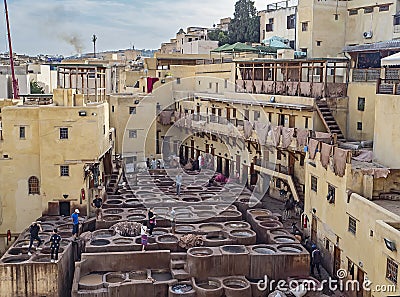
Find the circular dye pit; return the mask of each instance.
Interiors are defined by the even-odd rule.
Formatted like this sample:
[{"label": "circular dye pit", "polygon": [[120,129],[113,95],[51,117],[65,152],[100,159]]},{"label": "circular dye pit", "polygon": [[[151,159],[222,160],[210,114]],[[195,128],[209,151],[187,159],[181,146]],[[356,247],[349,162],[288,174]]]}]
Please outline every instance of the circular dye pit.
[{"label": "circular dye pit", "polygon": [[243,289],[249,287],[249,283],[246,281],[242,279],[236,278],[228,278],[223,280],[223,285],[227,287],[227,288],[234,289]]},{"label": "circular dye pit", "polygon": [[254,210],[249,210],[248,213],[255,217],[260,216],[268,216],[272,214],[270,211],[266,210],[263,210],[258,209]]},{"label": "circular dye pit", "polygon": [[196,197],[186,197],[182,199],[182,201],[190,203],[196,203],[201,201],[201,199]]},{"label": "circular dye pit", "polygon": [[103,215],[103,220],[106,221],[117,221],[122,219],[122,216],[118,215],[105,215],[104,217]]},{"label": "circular dye pit", "polygon": [[223,228],[223,226],[219,224],[203,224],[199,226],[199,230],[203,232],[217,232],[222,230]]},{"label": "circular dye pit", "polygon": [[1,260],[3,262],[1,263],[10,264],[16,264],[24,262],[30,259],[30,256],[26,255],[23,255],[19,256],[14,256],[6,257]]},{"label": "circular dye pit", "polygon": [[115,232],[111,230],[107,230],[103,229],[104,230],[98,230],[93,232],[93,236],[97,239],[102,238],[109,238],[115,235]]},{"label": "circular dye pit", "polygon": [[228,211],[223,211],[219,214],[222,216],[229,217],[235,217],[241,215],[240,212],[235,211],[231,211],[227,210]]},{"label": "circular dye pit", "polygon": [[255,235],[251,230],[234,230],[230,232],[231,235],[237,237],[251,237]]},{"label": "circular dye pit", "polygon": [[198,211],[194,213],[199,217],[203,218],[207,218],[216,216],[216,212],[210,211]]},{"label": "circular dye pit", "polygon": [[105,203],[109,205],[122,205],[123,202],[120,200],[114,199],[116,200],[107,200]]},{"label": "circular dye pit", "polygon": [[93,273],[94,274],[89,274],[80,278],[79,282],[79,286],[81,287],[88,288],[93,288],[102,287],[103,281],[103,274],[99,274]]},{"label": "circular dye pit", "polygon": [[278,250],[282,252],[291,253],[300,253],[302,252],[302,248],[294,245],[281,245],[277,247]]},{"label": "circular dye pit", "polygon": [[93,240],[89,243],[93,246],[104,246],[110,244],[110,241],[106,239],[95,239]]},{"label": "circular dye pit", "polygon": [[114,244],[121,245],[128,245],[133,244],[133,240],[132,240],[125,238],[117,238],[119,239],[114,239],[113,242]]},{"label": "circular dye pit", "polygon": [[107,214],[113,215],[122,213],[125,210],[118,208],[116,209],[107,209],[103,210],[103,213],[109,215]]},{"label": "circular dye pit", "polygon": [[172,279],[172,276],[170,272],[165,270],[152,270],[151,272],[151,276],[154,280],[162,282],[163,281],[168,281]]},{"label": "circular dye pit", "polygon": [[264,221],[260,223],[261,226],[266,228],[269,229],[278,228],[282,228],[283,226],[280,222],[276,221]]},{"label": "circular dye pit", "polygon": [[170,235],[162,235],[158,237],[158,241],[162,243],[176,243],[178,242],[178,238],[176,236]]},{"label": "circular dye pit", "polygon": [[246,253],[247,251],[245,247],[244,246],[234,245],[226,245],[228,246],[223,246],[221,247],[222,251],[229,253],[235,254]]},{"label": "circular dye pit", "polygon": [[250,228],[250,227],[247,223],[243,222],[229,222],[224,225],[228,228],[235,229],[243,229]]},{"label": "circular dye pit", "polygon": [[155,228],[153,231],[153,235],[155,236],[164,235],[169,233],[169,230],[167,229],[159,228]]},{"label": "circular dye pit", "polygon": [[[175,232],[178,233],[190,233],[194,231],[195,229],[196,228],[192,225],[177,225],[175,229]],[[29,245],[29,242],[28,243]]]},{"label": "circular dye pit", "polygon": [[286,236],[277,236],[273,238],[274,241],[278,243],[294,243],[297,241],[294,238]]},{"label": "circular dye pit", "polygon": [[260,254],[269,255],[274,254],[276,253],[276,249],[272,247],[266,246],[256,246],[252,248],[253,251]]},{"label": "circular dye pit", "polygon": [[228,238],[224,233],[220,232],[213,232],[211,233],[207,235],[206,234],[206,239],[212,241],[217,241],[226,240]]},{"label": "circular dye pit", "polygon": [[50,262],[51,258],[50,259],[50,255],[36,255],[34,256],[33,256],[31,260],[32,262],[45,263]]},{"label": "circular dye pit", "polygon": [[124,274],[114,273],[110,273],[105,275],[105,281],[109,283],[119,283],[125,281],[126,277]]},{"label": "circular dye pit", "polygon": [[142,214],[131,214],[133,215],[128,215],[127,218],[129,221],[142,221],[146,219],[146,215]]},{"label": "circular dye pit", "polygon": [[217,290],[221,288],[221,283],[216,281],[210,280],[205,282],[201,282],[197,284],[196,284],[199,288],[207,290]]},{"label": "circular dye pit", "polygon": [[192,286],[188,284],[183,284],[180,283],[173,285],[171,288],[172,291],[177,294],[183,294],[188,292],[192,290],[193,290],[193,288]]},{"label": "circular dye pit", "polygon": [[208,248],[203,248],[199,247],[197,248],[192,248],[188,250],[188,253],[194,256],[200,257],[205,256],[209,256],[213,254],[213,252],[212,250]]}]

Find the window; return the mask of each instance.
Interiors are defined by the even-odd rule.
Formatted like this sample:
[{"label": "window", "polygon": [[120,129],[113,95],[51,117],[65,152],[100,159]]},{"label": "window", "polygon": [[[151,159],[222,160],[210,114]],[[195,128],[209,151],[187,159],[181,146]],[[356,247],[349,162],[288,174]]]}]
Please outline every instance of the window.
[{"label": "window", "polygon": [[39,185],[39,179],[37,177],[33,176],[31,176],[28,180],[28,193],[33,195],[36,194],[40,194]]},{"label": "window", "polygon": [[176,81],[177,84],[181,84],[181,78],[177,78]]},{"label": "window", "polygon": [[268,113],[268,119],[271,124],[272,121],[272,113]]},{"label": "window", "polygon": [[293,14],[288,16],[287,17],[287,29],[294,29],[295,27],[295,23],[296,17],[295,19],[295,14]]},{"label": "window", "polygon": [[396,15],[394,15],[393,25],[394,23],[395,27],[396,25],[400,25],[400,15],[398,14]]},{"label": "window", "polygon": [[262,38],[265,39],[265,32],[267,31],[263,30],[262,33]]},{"label": "window", "polygon": [[362,131],[362,122],[357,122],[357,130]]},{"label": "window", "polygon": [[300,155],[300,162],[299,160],[300,166],[304,166],[304,163],[305,159],[304,155]]},{"label": "window", "polygon": [[290,40],[289,43],[290,48],[295,49],[295,41],[294,40]]},{"label": "window", "polygon": [[282,158],[282,154],[280,150],[277,150],[277,160],[281,160]]},{"label": "window", "polygon": [[305,117],[305,129],[308,129],[309,125],[309,118],[307,117]]},{"label": "window", "polygon": [[60,168],[60,175],[63,176],[69,176],[69,166],[67,165],[61,165]]},{"label": "window", "polygon": [[348,231],[354,234],[355,236],[356,232],[356,221],[353,217],[349,217],[348,226]]},{"label": "window", "polygon": [[358,10],[356,9],[352,9],[350,10],[349,11],[349,15],[357,15],[358,14]]},{"label": "window", "polygon": [[372,7],[367,7],[365,8],[364,9],[364,14],[371,13],[373,12],[374,8]]},{"label": "window", "polygon": [[365,98],[363,97],[358,97],[358,110],[360,111],[364,111],[365,109]]},{"label": "window", "polygon": [[329,250],[330,244],[328,238],[325,238],[325,249],[328,250]]},{"label": "window", "polygon": [[393,282],[393,283],[397,284],[398,266],[398,265],[395,261],[390,258],[387,258],[387,259],[386,278]]},{"label": "window", "polygon": [[266,32],[272,32],[273,30],[273,26],[274,20],[275,19],[271,18],[270,17],[269,22],[270,23],[266,24]]},{"label": "window", "polygon": [[105,135],[106,130],[106,126],[104,124],[103,126],[103,135]]},{"label": "window", "polygon": [[328,185],[328,192],[327,199],[329,203],[334,204],[335,202],[335,194],[336,188],[333,186],[329,184]]},{"label": "window", "polygon": [[68,139],[69,133],[68,128],[60,128],[59,131],[59,135],[60,139]]},{"label": "window", "polygon": [[129,114],[136,114],[136,107],[129,107]]},{"label": "window", "polygon": [[212,82],[209,82],[209,89],[213,88],[212,87]]},{"label": "window", "polygon": [[112,112],[116,111],[115,110],[114,106],[112,106]]},{"label": "window", "polygon": [[303,32],[308,31],[308,22],[303,22],[301,23],[302,27],[302,30]]},{"label": "window", "polygon": [[322,41],[316,41],[316,45],[318,46],[321,46]]},{"label": "window", "polygon": [[254,111],[254,121],[258,121],[260,117],[260,111]]},{"label": "window", "polygon": [[232,108],[233,117],[236,118],[237,116],[237,111],[235,107],[233,110]]},{"label": "window", "polygon": [[334,14],[335,17],[334,17],[336,21],[339,20],[339,14]]},{"label": "window", "polygon": [[129,138],[137,138],[137,130],[129,130]]},{"label": "window", "polygon": [[317,181],[318,181],[316,177],[315,176],[311,176],[311,190],[315,192],[317,192]]},{"label": "window", "polygon": [[389,5],[385,4],[387,5],[380,5],[379,8],[379,12],[388,11],[389,11]]},{"label": "window", "polygon": [[19,127],[19,138],[21,139],[25,139],[25,127]]},{"label": "window", "polygon": [[278,125],[283,126],[285,126],[285,115],[283,114],[279,114],[278,119],[279,123],[278,121]]},{"label": "window", "polygon": [[225,83],[224,87],[226,88],[224,89],[228,88],[228,79],[225,79],[224,83]]},{"label": "window", "polygon": [[305,53],[307,57],[308,49],[306,48],[300,48],[301,52]]}]

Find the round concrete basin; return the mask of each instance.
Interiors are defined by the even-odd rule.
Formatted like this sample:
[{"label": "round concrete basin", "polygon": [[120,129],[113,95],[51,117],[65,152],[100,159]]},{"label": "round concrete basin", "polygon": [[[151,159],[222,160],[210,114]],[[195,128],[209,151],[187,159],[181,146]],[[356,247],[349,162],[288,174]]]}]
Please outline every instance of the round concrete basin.
[{"label": "round concrete basin", "polygon": [[159,237],[158,235],[157,241],[158,241],[162,243],[176,243],[178,242],[178,238],[176,236],[172,235],[160,235]]},{"label": "round concrete basin", "polygon": [[223,285],[228,288],[230,289],[234,289],[239,290],[247,288],[250,286],[250,283],[244,279],[232,277],[230,277],[223,280]]},{"label": "round concrete basin", "polygon": [[117,209],[109,208],[111,209],[107,209],[103,210],[103,214],[108,215],[113,215],[122,213],[124,210],[120,208],[115,208]]},{"label": "round concrete basin", "polygon": [[118,215],[104,215],[103,218],[104,221],[117,221],[122,219],[122,216]]},{"label": "round concrete basin", "polygon": [[301,247],[294,245],[279,245],[277,248],[279,251],[287,253],[301,253],[303,251]]},{"label": "round concrete basin", "polygon": [[199,230],[202,232],[217,232],[222,230],[223,228],[224,227],[220,224],[216,224],[208,223],[207,224],[203,224],[199,225]]},{"label": "round concrete basin", "polygon": [[99,230],[97,230],[93,232],[93,237],[97,238],[95,239],[103,238],[107,238],[111,237],[115,235],[115,231],[111,230],[103,229]]},{"label": "round concrete basin", "polygon": [[192,233],[195,229],[196,228],[192,225],[177,225],[175,229],[175,232],[178,233],[184,233],[182,234]]},{"label": "round concrete basin", "polygon": [[260,246],[255,246],[251,249],[255,252],[259,254],[267,255],[274,254],[277,252],[275,248],[270,246],[262,245],[258,245]]},{"label": "round concrete basin", "polygon": [[102,246],[109,245],[110,243],[110,241],[106,239],[95,239],[91,241],[90,240],[90,244],[93,246]]},{"label": "round concrete basin", "polygon": [[227,253],[235,254],[239,254],[246,253],[247,251],[245,247],[246,246],[238,245],[226,245],[221,247],[221,250]]},{"label": "round concrete basin", "polygon": [[201,247],[193,247],[195,248],[190,248],[187,253],[193,256],[200,257],[209,256],[213,254],[213,253],[212,249]]},{"label": "round concrete basin", "polygon": [[125,281],[126,280],[126,276],[125,274],[117,273],[108,273],[104,275],[104,280],[105,282],[114,284],[115,283],[120,283]]},{"label": "round concrete basin", "polygon": [[244,229],[245,230],[234,230],[230,231],[230,234],[235,237],[250,237],[255,236],[255,234],[252,230],[248,230]]},{"label": "round concrete basin", "polygon": [[30,256],[28,255],[21,255],[19,256],[12,256],[6,257],[1,260],[2,263],[9,264],[16,264],[24,262],[30,259]]},{"label": "round concrete basin", "polygon": [[250,228],[250,225],[248,223],[244,222],[227,222],[226,224],[225,222],[225,227],[232,229],[246,229]]},{"label": "round concrete basin", "polygon": [[142,281],[147,279],[147,271],[142,270],[140,271],[135,271],[129,272],[128,277],[130,279],[136,281]]},{"label": "round concrete basin", "polygon": [[133,240],[126,238],[118,238],[116,240],[115,238],[112,242],[115,244],[120,245],[129,245],[133,244]]},{"label": "round concrete basin", "polygon": [[294,243],[297,241],[293,238],[288,236],[277,236],[272,239],[277,243]]}]

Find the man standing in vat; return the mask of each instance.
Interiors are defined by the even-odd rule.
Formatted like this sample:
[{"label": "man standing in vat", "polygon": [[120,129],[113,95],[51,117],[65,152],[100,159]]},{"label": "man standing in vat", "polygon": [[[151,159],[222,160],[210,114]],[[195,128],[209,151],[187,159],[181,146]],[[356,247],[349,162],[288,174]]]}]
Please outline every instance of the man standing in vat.
[{"label": "man standing in vat", "polygon": [[153,208],[150,208],[148,212],[148,218],[149,228],[148,232],[151,237],[152,235],[154,227],[155,229],[156,223],[156,219]]},{"label": "man standing in vat", "polygon": [[180,195],[182,183],[182,176],[179,172],[176,177],[176,193],[179,197]]},{"label": "man standing in vat", "polygon": [[72,235],[75,237],[75,240],[78,239],[79,235],[79,213],[80,213],[79,209],[75,209],[74,213],[71,216],[73,223]]},{"label": "man standing in vat", "polygon": [[175,210],[171,207],[169,207],[169,214],[171,226],[171,231],[174,235],[175,234],[176,218],[176,214]]},{"label": "man standing in vat", "polygon": [[58,233],[58,230],[54,228],[53,233],[50,239],[51,247],[51,262],[53,263],[57,261],[58,259],[58,254],[60,245],[61,237]]},{"label": "man standing in vat", "polygon": [[41,232],[43,231],[41,226],[39,222],[37,221],[34,222],[33,221],[29,229],[30,235],[30,244],[28,250],[28,255],[30,256],[32,255],[31,250],[33,243],[36,239],[38,241],[37,250],[41,249],[40,246],[43,242],[39,236],[39,232]]},{"label": "man standing in vat", "polygon": [[141,226],[141,237],[142,251],[145,251],[145,249],[148,243],[148,234],[147,234],[148,232],[146,224],[146,222],[145,220]]},{"label": "man standing in vat", "polygon": [[103,219],[102,218],[102,204],[103,200],[96,194],[92,204],[95,208],[96,219],[99,220]]}]

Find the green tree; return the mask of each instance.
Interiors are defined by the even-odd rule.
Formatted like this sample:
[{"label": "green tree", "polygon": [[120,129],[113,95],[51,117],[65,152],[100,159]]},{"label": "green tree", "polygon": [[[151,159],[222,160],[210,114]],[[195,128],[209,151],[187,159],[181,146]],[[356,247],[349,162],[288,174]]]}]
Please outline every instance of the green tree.
[{"label": "green tree", "polygon": [[36,81],[32,80],[30,83],[30,93],[33,94],[43,94],[45,93],[44,90]]},{"label": "green tree", "polygon": [[238,0],[235,5],[234,17],[231,22],[229,26],[229,37],[231,43],[242,42],[259,42],[260,34],[260,23],[258,14],[255,6],[254,1],[248,0]]},{"label": "green tree", "polygon": [[229,39],[228,32],[224,31],[223,31],[220,29],[215,29],[215,30],[208,32],[208,38],[211,40],[220,42],[217,44],[220,46],[229,43]]}]

